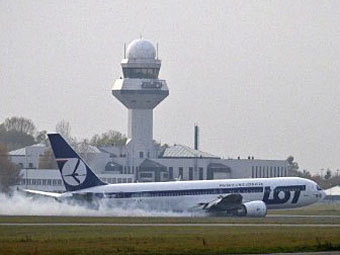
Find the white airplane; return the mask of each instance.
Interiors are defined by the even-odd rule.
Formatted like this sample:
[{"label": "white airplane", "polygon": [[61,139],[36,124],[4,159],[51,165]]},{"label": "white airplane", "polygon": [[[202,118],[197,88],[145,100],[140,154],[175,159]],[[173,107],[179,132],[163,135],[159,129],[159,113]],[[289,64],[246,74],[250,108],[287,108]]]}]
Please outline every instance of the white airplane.
[{"label": "white airplane", "polygon": [[23,190],[27,193],[55,198],[58,201],[84,201],[95,206],[100,201],[114,206],[135,206],[154,210],[175,211],[203,212],[209,215],[230,216],[264,217],[267,213],[267,209],[283,209],[300,207],[312,204],[324,198],[326,193],[313,181],[306,179],[294,177],[243,179],[209,180],[145,183],[107,184],[100,180],[89,167],[67,143],[60,134],[49,134],[48,136],[66,189],[66,193],[56,193],[33,190]]}]

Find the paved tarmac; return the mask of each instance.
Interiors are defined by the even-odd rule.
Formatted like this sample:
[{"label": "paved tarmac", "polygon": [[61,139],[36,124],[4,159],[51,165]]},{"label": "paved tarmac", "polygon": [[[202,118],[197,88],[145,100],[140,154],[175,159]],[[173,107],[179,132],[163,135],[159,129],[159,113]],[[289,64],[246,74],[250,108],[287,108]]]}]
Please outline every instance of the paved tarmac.
[{"label": "paved tarmac", "polygon": [[271,214],[273,215],[268,215],[265,217],[274,218],[340,218],[340,215],[293,215],[277,214]]},{"label": "paved tarmac", "polygon": [[[340,251],[330,251],[326,252],[306,252],[290,253],[278,253],[262,254],[256,254],[259,255],[339,255],[340,253]],[[246,255],[255,255],[253,254],[243,254]]]},{"label": "paved tarmac", "polygon": [[265,224],[257,223],[259,224],[247,223],[188,223],[74,223],[69,223],[0,223],[0,226],[47,226],[45,227],[52,226],[114,226],[137,227],[327,227],[329,228],[340,227],[340,224]]}]

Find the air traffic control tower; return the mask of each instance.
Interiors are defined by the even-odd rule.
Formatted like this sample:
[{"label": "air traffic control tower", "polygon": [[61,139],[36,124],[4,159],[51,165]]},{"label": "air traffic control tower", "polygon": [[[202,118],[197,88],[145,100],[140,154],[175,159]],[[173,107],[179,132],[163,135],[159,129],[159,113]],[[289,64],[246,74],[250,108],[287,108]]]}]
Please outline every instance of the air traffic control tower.
[{"label": "air traffic control tower", "polygon": [[143,39],[136,39],[129,44],[126,50],[124,48],[124,58],[121,63],[123,74],[123,78],[117,79],[114,84],[112,89],[112,93],[124,106],[128,108],[128,117],[127,164],[131,166],[136,166],[141,162],[134,162],[138,159],[143,160],[146,158],[156,158],[157,156],[153,144],[153,109],[170,94],[165,80],[158,79],[161,63],[154,47],[151,42]]}]

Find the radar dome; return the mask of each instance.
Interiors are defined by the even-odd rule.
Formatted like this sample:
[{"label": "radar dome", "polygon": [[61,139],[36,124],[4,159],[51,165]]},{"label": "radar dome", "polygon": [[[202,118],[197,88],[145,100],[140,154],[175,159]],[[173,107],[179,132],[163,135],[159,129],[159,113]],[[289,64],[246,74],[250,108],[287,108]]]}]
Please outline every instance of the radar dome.
[{"label": "radar dome", "polygon": [[151,42],[143,39],[138,39],[134,40],[128,45],[127,50],[127,58],[130,59],[155,59],[156,55],[156,51],[154,47]]}]

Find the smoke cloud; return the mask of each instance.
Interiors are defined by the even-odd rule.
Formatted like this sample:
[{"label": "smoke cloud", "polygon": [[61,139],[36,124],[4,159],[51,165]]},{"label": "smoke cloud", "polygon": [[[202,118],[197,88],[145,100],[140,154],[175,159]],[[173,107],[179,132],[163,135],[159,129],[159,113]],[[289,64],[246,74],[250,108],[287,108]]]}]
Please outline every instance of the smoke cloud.
[{"label": "smoke cloud", "polygon": [[11,197],[1,194],[0,195],[0,215],[8,215],[47,216],[90,216],[105,217],[109,216],[116,217],[184,217],[193,216],[192,213],[186,212],[160,211],[144,208],[140,208],[132,204],[130,205],[114,206],[102,202],[98,204],[96,208],[90,208],[85,205],[64,203],[57,202],[53,199],[41,197],[30,197],[16,191]]}]

